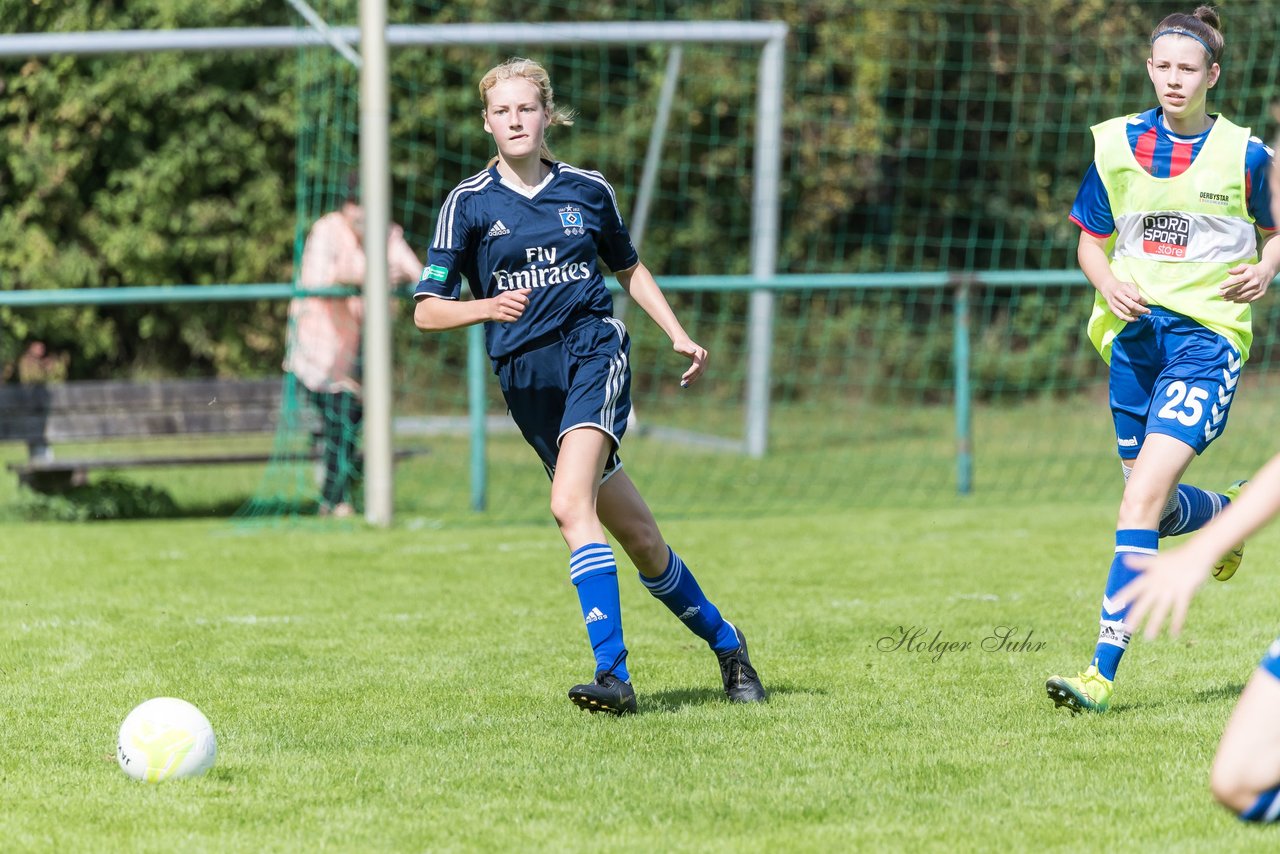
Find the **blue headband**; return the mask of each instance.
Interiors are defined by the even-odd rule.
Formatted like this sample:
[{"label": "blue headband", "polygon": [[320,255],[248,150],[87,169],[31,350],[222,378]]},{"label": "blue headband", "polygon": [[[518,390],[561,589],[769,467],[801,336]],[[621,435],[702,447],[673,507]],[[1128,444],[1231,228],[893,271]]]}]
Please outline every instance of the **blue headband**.
[{"label": "blue headband", "polygon": [[1182,28],[1172,28],[1157,32],[1151,39],[1152,45],[1159,38],[1166,35],[1177,35],[1186,37],[1192,39],[1201,44],[1211,59],[1214,55],[1214,51],[1210,47],[1204,40],[1192,33]]}]

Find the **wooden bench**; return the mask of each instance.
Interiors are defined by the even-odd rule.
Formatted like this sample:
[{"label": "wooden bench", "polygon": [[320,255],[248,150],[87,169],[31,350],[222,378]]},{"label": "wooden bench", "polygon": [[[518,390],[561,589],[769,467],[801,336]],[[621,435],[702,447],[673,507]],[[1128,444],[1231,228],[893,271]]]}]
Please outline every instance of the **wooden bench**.
[{"label": "wooden bench", "polygon": [[96,469],[167,466],[263,463],[273,458],[271,453],[159,454],[58,460],[53,453],[53,443],[167,436],[274,433],[281,404],[282,382],[281,378],[258,380],[170,380],[151,382],[105,381],[77,381],[53,385],[0,386],[0,441],[22,441],[28,445],[28,461],[8,464],[7,469],[16,472],[21,483],[41,492],[61,491],[85,483],[89,472]]}]

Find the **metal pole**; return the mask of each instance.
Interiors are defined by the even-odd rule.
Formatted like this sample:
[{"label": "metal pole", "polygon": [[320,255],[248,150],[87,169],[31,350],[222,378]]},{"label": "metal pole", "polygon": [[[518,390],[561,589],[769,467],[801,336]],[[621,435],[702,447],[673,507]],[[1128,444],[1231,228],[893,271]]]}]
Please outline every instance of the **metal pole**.
[{"label": "metal pole", "polygon": [[[764,44],[760,61],[753,175],[752,240],[752,276],[759,281],[771,279],[776,269],[778,234],[779,182],[781,153],[784,38],[778,37]],[[774,296],[771,290],[759,288],[751,293],[748,322],[748,369],[746,399],[745,447],[750,458],[762,458],[767,450],[771,377],[771,361]]]},{"label": "metal pole", "polygon": [[[682,61],[682,46],[676,45],[669,50],[654,124],[651,130],[635,204],[630,221],[630,235],[638,254],[642,250],[661,156],[661,152],[667,130],[678,77]],[[614,297],[614,317],[625,320],[630,298],[624,291]]]},{"label": "metal pole", "polygon": [[318,33],[342,56],[357,69],[361,68],[362,61],[357,53],[345,42],[334,34],[329,26],[318,13],[303,0],[286,0],[305,21]]},{"label": "metal pole", "polygon": [[471,442],[470,447],[471,509],[482,513],[487,507],[487,439],[485,377],[489,366],[485,346],[483,324],[475,324],[467,329],[467,376]]},{"label": "metal pole", "polygon": [[676,45],[669,51],[654,124],[651,131],[632,217],[630,231],[633,243],[639,252],[644,241],[660,160],[682,62],[682,46]]},{"label": "metal pole", "polygon": [[[0,307],[42,307],[46,306],[248,301],[289,299],[299,297],[342,298],[360,293],[358,288],[296,288],[290,283],[198,285],[182,284],[123,287],[107,286],[53,290],[15,291],[0,290]],[[821,289],[932,289],[955,286],[952,275],[944,272],[918,273],[828,274],[776,274],[765,282],[772,292]],[[1027,271],[978,271],[965,274],[973,286],[1000,286],[1017,290],[1048,285],[1078,286],[1087,290],[1092,287],[1081,271],[1076,270],[1037,270],[1032,278]],[[663,276],[662,290],[673,292],[729,292],[749,289],[760,284],[760,280],[749,275]]]},{"label": "metal pole", "polygon": [[953,356],[954,368],[956,436],[957,440],[957,492],[961,495],[969,495],[972,491],[972,477],[973,473],[970,356],[970,305],[971,283],[968,278],[961,278],[955,284],[955,295]]},{"label": "metal pole", "polygon": [[[384,28],[386,43],[392,46],[432,46],[480,45],[485,46],[527,44],[552,45],[670,43],[762,43],[785,38],[787,26],[780,22],[672,21],[668,22],[469,24],[395,25]],[[20,34],[0,34],[0,58],[149,52],[283,49],[331,44],[336,41],[352,45],[362,40],[360,27],[330,27],[326,33],[293,27],[262,27],[258,28],[216,28]]]},{"label": "metal pole", "polygon": [[364,441],[366,521],[384,528],[392,523],[393,506],[391,346],[390,341],[390,293],[387,254],[390,215],[388,67],[386,37],[386,0],[361,0],[360,13],[362,66],[360,76],[360,166],[365,225],[364,243],[367,262],[364,286],[364,368],[363,383],[365,403]]}]

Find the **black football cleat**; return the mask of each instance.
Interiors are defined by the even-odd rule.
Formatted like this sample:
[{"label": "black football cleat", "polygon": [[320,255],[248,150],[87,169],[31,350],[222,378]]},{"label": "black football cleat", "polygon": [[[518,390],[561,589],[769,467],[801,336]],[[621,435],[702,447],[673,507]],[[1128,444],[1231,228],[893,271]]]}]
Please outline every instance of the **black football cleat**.
[{"label": "black football cleat", "polygon": [[735,625],[734,630],[740,644],[736,649],[723,653],[717,653],[725,693],[731,703],[748,703],[761,702],[767,700],[767,694],[749,659],[746,639],[743,633]]},{"label": "black football cleat", "polygon": [[635,692],[631,684],[620,679],[610,671],[600,671],[596,675],[592,683],[577,685],[570,690],[568,695],[570,700],[581,708],[592,713],[603,712],[617,716],[636,713],[637,705]]}]

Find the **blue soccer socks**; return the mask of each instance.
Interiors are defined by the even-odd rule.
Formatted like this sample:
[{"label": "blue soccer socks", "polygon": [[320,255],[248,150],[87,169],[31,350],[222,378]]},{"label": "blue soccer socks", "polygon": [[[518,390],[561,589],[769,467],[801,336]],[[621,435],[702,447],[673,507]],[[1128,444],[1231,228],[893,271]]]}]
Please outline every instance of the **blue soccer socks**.
[{"label": "blue soccer socks", "polygon": [[[629,681],[630,677],[626,665],[615,556],[607,543],[589,543],[571,552],[569,568],[570,576],[578,595],[583,616],[596,661],[597,672],[610,670],[622,680]],[[740,641],[734,628],[705,596],[693,574],[674,551],[668,548],[668,565],[658,578],[640,577],[642,584],[695,634],[704,640],[716,653],[728,653],[739,649]]]},{"label": "blue soccer socks", "polygon": [[611,670],[622,681],[629,681],[630,677],[626,666],[616,562],[612,551],[607,544],[590,543],[571,552],[569,568],[570,578],[576,589],[588,635],[596,661],[596,672]]},{"label": "blue soccer socks", "polygon": [[705,597],[693,574],[674,551],[668,547],[669,558],[667,567],[658,578],[650,578],[640,575],[640,582],[695,634],[706,641],[716,653],[729,652],[738,648],[739,642],[733,627],[725,621],[716,607]]},{"label": "blue soccer socks", "polygon": [[1140,529],[1125,529],[1116,531],[1115,553],[1108,575],[1101,612],[1099,637],[1094,657],[1099,675],[1108,680],[1114,680],[1118,665],[1129,643],[1131,633],[1123,622],[1129,608],[1118,608],[1111,599],[1139,574],[1125,565],[1125,558],[1132,554],[1153,554],[1157,552],[1159,534],[1156,530]]},{"label": "blue soccer socks", "polygon": [[1224,495],[1179,483],[1160,520],[1159,533],[1160,537],[1180,535],[1198,530],[1230,504],[1230,499]]},{"label": "blue soccer socks", "polygon": [[1275,822],[1280,816],[1280,785],[1263,792],[1251,807],[1239,816],[1242,820],[1252,822]]}]

